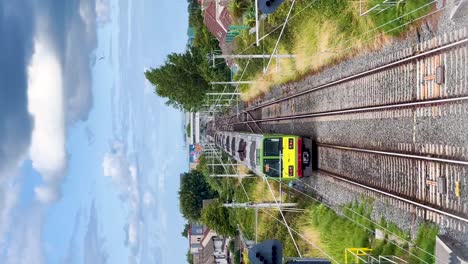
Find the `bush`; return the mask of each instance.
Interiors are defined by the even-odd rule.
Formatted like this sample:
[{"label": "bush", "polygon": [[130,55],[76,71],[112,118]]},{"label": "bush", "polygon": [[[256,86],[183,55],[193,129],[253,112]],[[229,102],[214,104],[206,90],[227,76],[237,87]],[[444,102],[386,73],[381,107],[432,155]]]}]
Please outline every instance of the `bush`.
[{"label": "bush", "polygon": [[179,194],[180,210],[184,217],[189,220],[195,221],[199,220],[201,216],[202,202],[205,199],[209,199],[217,197],[218,195],[216,191],[212,190],[206,181],[203,175],[197,171],[193,170],[192,172],[186,173],[182,176]]},{"label": "bush", "polygon": [[[411,256],[409,263],[435,263],[434,255],[435,249],[436,237],[438,233],[438,227],[432,224],[424,224],[419,227],[417,237],[415,241],[416,247],[410,251],[418,257]],[[424,251],[431,253],[431,254],[424,253]],[[423,251],[419,250],[418,248],[425,250]],[[419,257],[422,261],[418,259]]]},{"label": "bush", "polygon": [[223,207],[222,203],[218,200],[214,200],[216,201],[211,202],[207,207],[203,208],[201,215],[201,221],[211,229],[215,230],[219,235],[231,236],[231,237],[236,235],[236,228],[230,224],[229,217],[229,212],[227,208]]}]

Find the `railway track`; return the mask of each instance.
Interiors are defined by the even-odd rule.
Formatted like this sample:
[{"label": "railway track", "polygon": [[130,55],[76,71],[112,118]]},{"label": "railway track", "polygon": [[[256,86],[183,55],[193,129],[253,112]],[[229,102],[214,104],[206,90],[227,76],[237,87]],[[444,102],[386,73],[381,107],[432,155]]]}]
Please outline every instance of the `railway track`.
[{"label": "railway track", "polygon": [[468,168],[468,161],[417,155],[409,153],[400,153],[324,144],[318,144],[319,161],[318,166],[319,170],[362,187],[417,206],[423,209],[463,221],[468,222],[468,199],[466,192],[461,192],[461,188],[468,185],[468,180],[466,176]]},{"label": "railway track", "polygon": [[[392,215],[389,220],[397,222],[402,217],[406,218],[410,217],[413,222],[417,222],[417,218],[433,222],[438,225],[444,228],[445,232],[450,232],[452,236],[463,240],[468,234],[468,228],[467,219],[456,214],[449,213],[426,204],[422,203],[368,186],[348,179],[346,177],[322,170],[318,172],[317,178],[319,176],[322,180],[326,180],[342,187],[344,192],[353,192],[372,199],[388,206],[389,205],[401,211],[402,215]],[[332,205],[335,205],[335,201],[326,199],[333,199],[333,196],[326,192],[322,193],[323,190],[316,190],[316,194],[328,196],[328,198],[322,198],[322,202]],[[310,188],[315,189],[312,185]],[[411,228],[414,228],[418,225],[416,225]]]},{"label": "railway track", "polygon": [[[468,28],[443,35],[409,49],[404,50],[389,57],[369,63],[371,68],[362,72],[336,80],[317,85],[287,96],[265,102],[245,108],[239,115],[229,117],[229,121],[221,120],[218,124],[227,130],[236,129],[243,129],[258,133],[259,123],[272,122],[279,122],[288,120],[341,115],[393,109],[403,109],[413,106],[428,106],[466,100],[468,93],[468,69],[464,65],[468,59]],[[436,109],[417,113],[419,115],[442,115],[442,111]]]},{"label": "railway track", "polygon": [[[314,86],[310,83],[300,91],[275,99],[248,106],[238,115],[218,120],[218,126],[225,130],[247,130],[254,133],[272,132],[277,133],[310,135],[319,142],[319,173],[349,186],[368,196],[377,198],[420,217],[468,234],[468,158],[466,133],[462,126],[451,131],[444,130],[444,125],[465,122],[468,116],[468,29],[448,33],[395,54],[369,63],[369,69],[355,74],[334,80],[326,80]],[[364,137],[355,137],[365,127]],[[312,124],[298,129],[304,123]],[[382,133],[387,129],[395,133]]]}]

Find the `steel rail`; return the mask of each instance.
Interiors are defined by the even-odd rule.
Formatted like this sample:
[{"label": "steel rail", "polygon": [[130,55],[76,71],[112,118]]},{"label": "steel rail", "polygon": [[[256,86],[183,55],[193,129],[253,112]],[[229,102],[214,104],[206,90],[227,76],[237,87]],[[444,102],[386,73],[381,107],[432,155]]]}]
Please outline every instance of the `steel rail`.
[{"label": "steel rail", "polygon": [[350,76],[315,87],[304,91],[268,102],[242,110],[244,112],[251,111],[271,105],[303,95],[309,93],[351,80],[355,79],[387,69],[422,57],[430,55],[434,53],[442,51],[468,42],[468,38],[465,38],[456,42],[445,45],[437,48],[414,55],[403,59],[380,66],[376,68],[355,74]]},{"label": "steel rail", "polygon": [[[257,128],[259,129],[260,133],[264,134],[263,133],[263,130],[262,129],[258,124],[257,122],[254,122]],[[254,119],[255,121],[255,119],[251,113],[249,112],[247,112],[247,113],[253,121]]]},{"label": "steel rail", "polygon": [[468,100],[468,96],[463,96],[461,97],[448,98],[438,99],[434,99],[414,102],[404,103],[400,103],[387,105],[369,106],[365,107],[351,108],[339,110],[335,110],[319,112],[315,113],[306,113],[287,116],[273,117],[255,120],[238,122],[236,123],[231,123],[231,125],[237,124],[252,123],[258,123],[276,121],[289,120],[294,119],[309,118],[326,116],[364,112],[370,111],[387,110],[409,107],[419,106],[423,106],[435,104],[466,101]]},{"label": "steel rail", "polygon": [[352,147],[340,146],[328,144],[321,143],[317,143],[317,146],[322,147],[337,149],[357,152],[373,154],[378,154],[388,156],[408,158],[421,160],[432,161],[451,164],[459,165],[468,166],[468,161],[448,159],[443,158],[439,158],[428,156],[401,153],[375,150]]},{"label": "steel rail", "polygon": [[328,175],[333,178],[352,184],[368,190],[382,194],[393,198],[399,200],[406,202],[425,209],[428,210],[462,221],[468,223],[468,219],[445,211],[428,206],[396,195],[371,187],[365,185],[348,179],[343,176],[338,175],[334,173],[319,169],[319,171],[320,171]]}]

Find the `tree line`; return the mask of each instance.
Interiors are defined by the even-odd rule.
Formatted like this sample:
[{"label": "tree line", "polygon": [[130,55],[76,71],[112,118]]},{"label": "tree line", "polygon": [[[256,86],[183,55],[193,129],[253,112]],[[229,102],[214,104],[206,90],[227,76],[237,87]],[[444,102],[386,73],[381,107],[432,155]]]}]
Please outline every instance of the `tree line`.
[{"label": "tree line", "polygon": [[211,64],[208,57],[215,50],[220,50],[218,42],[207,29],[203,22],[203,17],[196,1],[188,1],[189,5],[189,26],[194,28],[195,36],[192,46],[188,46],[185,52],[181,53],[173,53],[168,55],[164,64],[158,67],[147,70],[144,74],[148,81],[154,85],[156,94],[167,99],[166,104],[181,110],[194,112],[201,109],[205,102],[205,93],[219,91],[219,87],[208,84],[213,81],[226,81],[230,76],[230,71],[225,63],[218,64],[214,68]]}]

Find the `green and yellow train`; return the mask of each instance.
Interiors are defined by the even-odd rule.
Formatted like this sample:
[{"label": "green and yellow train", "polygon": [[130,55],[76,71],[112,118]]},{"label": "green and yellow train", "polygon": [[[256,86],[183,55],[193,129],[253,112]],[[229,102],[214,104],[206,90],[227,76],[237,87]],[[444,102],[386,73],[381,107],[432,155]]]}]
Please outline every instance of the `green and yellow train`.
[{"label": "green and yellow train", "polygon": [[270,177],[279,177],[286,180],[292,180],[312,175],[312,170],[316,163],[314,149],[310,138],[292,135],[270,134],[255,134],[239,132],[219,131],[215,133],[215,141],[217,146],[258,175]]}]

